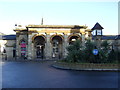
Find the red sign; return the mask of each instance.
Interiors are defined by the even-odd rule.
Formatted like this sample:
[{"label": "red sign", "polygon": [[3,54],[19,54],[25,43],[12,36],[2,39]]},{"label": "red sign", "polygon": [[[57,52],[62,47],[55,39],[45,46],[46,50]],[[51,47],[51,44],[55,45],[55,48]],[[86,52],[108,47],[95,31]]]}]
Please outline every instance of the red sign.
[{"label": "red sign", "polygon": [[26,44],[25,43],[21,43],[21,47],[26,47]]}]

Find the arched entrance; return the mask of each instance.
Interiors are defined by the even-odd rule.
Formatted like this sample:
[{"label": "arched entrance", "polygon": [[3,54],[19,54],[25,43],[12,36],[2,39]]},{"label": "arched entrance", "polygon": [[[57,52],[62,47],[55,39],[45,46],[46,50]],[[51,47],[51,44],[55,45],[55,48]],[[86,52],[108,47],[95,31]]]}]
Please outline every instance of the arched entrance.
[{"label": "arched entrance", "polygon": [[80,36],[75,34],[76,35],[71,35],[68,37],[68,41],[70,45],[71,44],[77,40],[79,40],[77,39],[81,40],[81,37]]},{"label": "arched entrance", "polygon": [[52,37],[51,41],[52,39],[52,56],[53,58],[60,59],[62,56],[62,45],[63,43],[62,42],[63,40],[61,36],[57,35],[53,37]]},{"label": "arched entrance", "polygon": [[42,60],[45,56],[44,54],[45,50],[44,52],[45,46],[45,38],[42,36],[37,36],[34,38],[34,42],[35,54],[36,58],[41,58]]}]

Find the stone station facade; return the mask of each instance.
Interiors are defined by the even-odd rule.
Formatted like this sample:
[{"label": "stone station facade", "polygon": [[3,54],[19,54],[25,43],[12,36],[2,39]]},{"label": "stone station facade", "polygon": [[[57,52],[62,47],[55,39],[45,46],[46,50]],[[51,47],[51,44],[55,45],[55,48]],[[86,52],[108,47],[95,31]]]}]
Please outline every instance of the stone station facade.
[{"label": "stone station facade", "polygon": [[78,39],[80,39],[84,45],[85,39],[90,38],[91,38],[91,30],[86,27],[88,26],[72,25],[29,25],[24,28],[20,27],[22,26],[17,26],[14,30],[16,33],[16,54],[17,58],[26,57],[27,57],[27,59],[60,59],[64,58],[67,54],[67,52],[66,47],[74,41]]}]

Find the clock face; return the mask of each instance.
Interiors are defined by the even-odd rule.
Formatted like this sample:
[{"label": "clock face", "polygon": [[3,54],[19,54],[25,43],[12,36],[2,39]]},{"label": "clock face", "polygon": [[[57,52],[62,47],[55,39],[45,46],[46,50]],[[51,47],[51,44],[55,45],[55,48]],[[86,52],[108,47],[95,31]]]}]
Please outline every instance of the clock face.
[{"label": "clock face", "polygon": [[97,30],[97,35],[102,35],[102,34],[101,30]]}]

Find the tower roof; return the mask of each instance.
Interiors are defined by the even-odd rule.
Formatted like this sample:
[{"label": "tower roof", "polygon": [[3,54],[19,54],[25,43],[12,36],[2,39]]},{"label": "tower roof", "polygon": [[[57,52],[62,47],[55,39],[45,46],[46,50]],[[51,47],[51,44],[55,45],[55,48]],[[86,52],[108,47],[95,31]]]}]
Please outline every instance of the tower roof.
[{"label": "tower roof", "polygon": [[96,30],[96,29],[100,30],[105,29],[97,22],[92,29],[92,30]]}]

